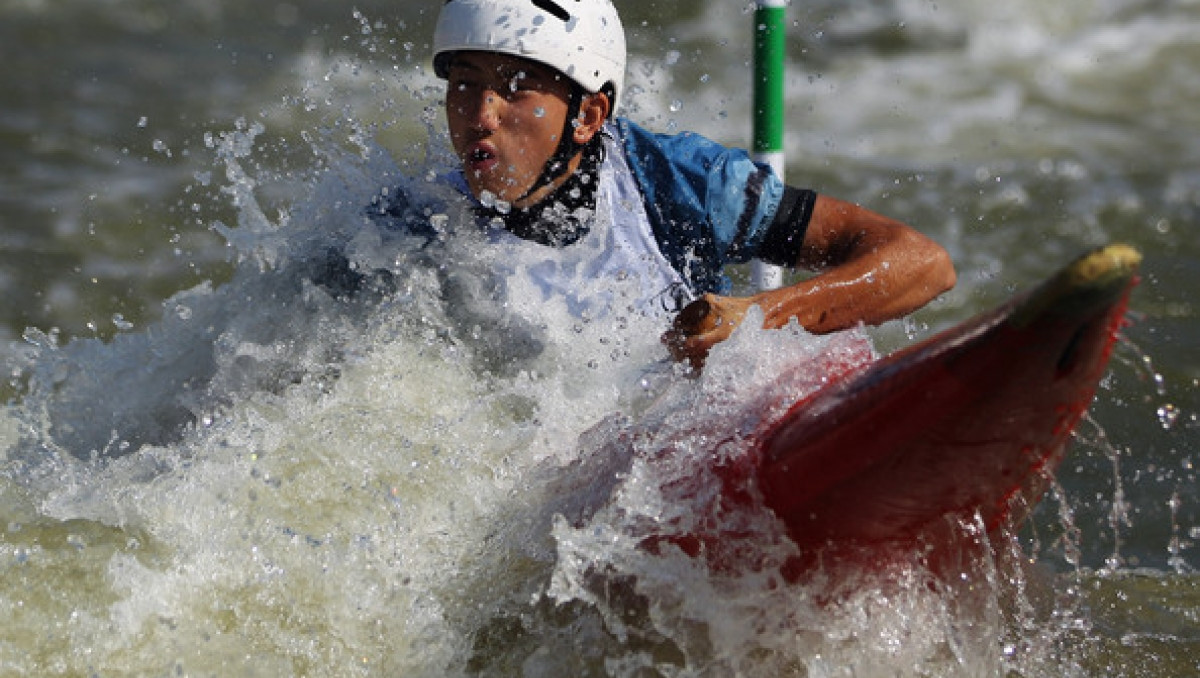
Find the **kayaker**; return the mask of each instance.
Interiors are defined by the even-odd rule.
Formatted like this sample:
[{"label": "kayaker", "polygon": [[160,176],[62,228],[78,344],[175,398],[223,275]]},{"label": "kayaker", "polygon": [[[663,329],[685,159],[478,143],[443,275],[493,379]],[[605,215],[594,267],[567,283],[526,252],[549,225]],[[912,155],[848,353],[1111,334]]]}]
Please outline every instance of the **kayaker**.
[{"label": "kayaker", "polygon": [[[451,141],[462,168],[450,179],[475,200],[479,212],[514,235],[553,248],[569,248],[587,237],[594,223],[612,224],[598,271],[637,268],[683,307],[664,339],[675,358],[700,364],[711,347],[729,336],[753,304],[762,307],[767,328],[781,327],[794,318],[809,331],[823,333],[901,317],[954,286],[955,272],[946,250],[913,228],[856,205],[785,184],[767,166],[754,163],[746,151],[726,147],[695,134],[659,135],[615,114],[625,92],[626,41],[618,14],[609,0],[447,0],[440,11],[433,40],[435,74],[447,81],[446,110]],[[774,264],[820,271],[815,277],[789,286],[742,297],[727,296],[731,285],[722,268],[755,258]]]}]

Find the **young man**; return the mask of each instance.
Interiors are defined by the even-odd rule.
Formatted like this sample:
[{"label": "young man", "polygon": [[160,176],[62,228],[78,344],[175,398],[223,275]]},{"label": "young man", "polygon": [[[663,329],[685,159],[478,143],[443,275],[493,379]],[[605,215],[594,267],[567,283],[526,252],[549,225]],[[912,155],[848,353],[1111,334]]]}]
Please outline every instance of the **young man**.
[{"label": "young man", "polygon": [[[744,151],[729,149],[694,134],[659,136],[613,114],[623,92],[626,51],[621,21],[609,0],[446,0],[434,35],[434,68],[447,82],[446,110],[452,144],[463,165],[456,181],[479,202],[478,210],[516,236],[551,247],[570,248],[602,220],[617,233],[597,271],[614,273],[631,268],[663,289],[684,289],[696,301],[681,312],[664,338],[676,358],[700,364],[711,347],[729,336],[753,304],[762,307],[767,328],[781,327],[793,318],[810,331],[821,333],[894,319],[918,308],[954,285],[956,275],[945,250],[905,225],[852,204],[785,185],[767,167],[754,164]],[[821,271],[819,275],[798,284],[745,297],[730,297],[723,266],[752,259]]]}]

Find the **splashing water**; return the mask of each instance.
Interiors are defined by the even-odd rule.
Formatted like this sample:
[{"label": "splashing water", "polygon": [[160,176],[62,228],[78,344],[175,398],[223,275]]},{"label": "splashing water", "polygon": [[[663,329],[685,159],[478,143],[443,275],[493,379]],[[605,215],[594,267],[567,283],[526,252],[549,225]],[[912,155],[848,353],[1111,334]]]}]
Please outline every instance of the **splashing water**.
[{"label": "splashing water", "polygon": [[[242,262],[228,284],[199,286],[172,296],[160,322],[110,341],[41,339],[24,355],[25,395],[4,413],[7,574],[0,598],[22,628],[44,628],[58,618],[62,632],[30,640],[5,662],[26,672],[100,670],[352,675],[666,674],[835,675],[847,661],[871,675],[898,660],[913,668],[993,666],[1011,661],[988,649],[992,635],[963,640],[965,618],[949,594],[913,584],[890,588],[787,582],[779,569],[794,549],[762,508],[721,509],[713,464],[745,452],[747,435],[797,397],[823,384],[822,355],[862,355],[866,339],[854,333],[819,339],[798,329],[758,332],[755,317],[715,351],[700,379],[667,362],[657,338],[663,320],[622,307],[623,280],[590,283],[615,303],[608,315],[573,314],[564,300],[545,299],[530,275],[539,262],[536,246],[488,244],[474,229],[471,214],[422,170],[406,176],[375,148],[326,152],[328,168],[284,218],[270,220],[256,201],[257,180],[244,170],[262,126],[248,125],[212,139],[239,216],[238,227],[221,227]],[[683,537],[714,525],[728,534],[733,570],[669,546],[647,549],[646,539]],[[398,188],[414,197],[421,229],[396,228],[365,216],[375,197]],[[1000,633],[993,608],[1002,577],[983,578],[984,627]],[[855,591],[838,604],[828,604],[829,590]],[[330,248],[346,252],[346,262],[331,264]]]},{"label": "splashing water", "polygon": [[[820,373],[792,368],[806,357],[850,349],[860,340],[744,330],[715,352],[704,377],[692,379],[665,362],[657,321],[627,311],[583,317],[544,299],[527,273],[538,259],[524,248],[488,247],[434,182],[444,140],[390,142],[425,157],[390,158],[375,144],[391,130],[339,122],[284,150],[314,165],[304,179],[262,175],[275,134],[305,113],[348,113],[358,97],[374,101],[368,119],[389,116],[414,93],[374,82],[362,64],[332,64],[320,48],[296,55],[303,91],[280,108],[236,97],[231,105],[248,120],[205,140],[219,164],[198,170],[224,204],[218,227],[236,261],[229,282],[203,283],[169,298],[161,320],[97,310],[120,331],[108,342],[32,330],[8,367],[17,399],[0,414],[0,607],[10,620],[0,638],[0,663],[16,674],[816,676],[1135,675],[1148,652],[1164,658],[1161,675],[1186,674],[1194,613],[1187,562],[1195,543],[1193,449],[1179,444],[1146,463],[1109,422],[1120,465],[1101,448],[1083,451],[1078,467],[1097,466],[1102,482],[1079,489],[1069,477],[1045,503],[1064,534],[1039,532],[1033,549],[1005,540],[962,582],[934,582],[916,563],[880,579],[786,581],[778,571],[793,549],[762,510],[714,508],[713,460],[737,457],[742,433],[769,414],[763,404],[814,388]],[[932,229],[972,276],[942,315],[1060,261],[1077,243],[1130,233],[1174,251],[1194,210],[1194,141],[1184,134],[1195,108],[1168,104],[1194,90],[1194,77],[1168,57],[1195,52],[1191,3],[1073,3],[1087,12],[1034,3],[1019,9],[988,3],[897,3],[870,11],[838,2],[806,7],[793,74],[794,137],[803,177]],[[738,140],[746,106],[734,93],[745,76],[738,59],[704,59],[737,42],[733,23],[681,4],[658,57],[636,53],[631,84],[658,129],[697,129]],[[1162,359],[1161,372],[1173,387],[1168,404],[1158,376],[1142,390],[1109,386],[1110,400],[1150,391],[1149,426],[1180,435],[1196,427],[1176,360]],[[398,54],[380,70],[403,72],[421,87],[420,46],[356,12],[355,34],[342,42],[372,54]],[[365,216],[366,206],[399,187],[430,208],[421,220],[435,237],[410,238]],[[750,565],[726,569],[670,545],[712,515]],[[146,107],[123,123],[145,133],[146,155],[162,163],[196,156],[164,122],[178,115]],[[1132,570],[1137,534],[1153,533],[1152,504],[1169,510],[1171,577]],[[1121,173],[1149,147],[1161,168],[1144,191]],[[1139,496],[1149,477],[1179,489],[1159,499]],[[435,128],[435,106],[422,102],[412,121]],[[1193,310],[1184,299],[1168,309],[1185,329]],[[1124,563],[1092,574],[1085,567],[1116,553]],[[212,92],[163,98],[193,109]],[[1041,559],[1068,562],[1069,576],[1058,580]],[[220,12],[221,3],[181,3],[189,12]],[[1096,531],[1115,532],[1113,547],[1089,545]]]}]

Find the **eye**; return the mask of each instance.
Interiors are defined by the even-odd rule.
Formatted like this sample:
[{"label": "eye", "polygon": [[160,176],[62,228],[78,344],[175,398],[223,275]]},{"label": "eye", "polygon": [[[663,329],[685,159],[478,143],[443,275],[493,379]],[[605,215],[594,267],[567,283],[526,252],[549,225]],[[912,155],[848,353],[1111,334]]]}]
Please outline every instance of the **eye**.
[{"label": "eye", "polygon": [[448,82],[448,92],[452,95],[470,95],[471,93],[478,92],[481,86],[477,79],[469,77],[450,78]]}]

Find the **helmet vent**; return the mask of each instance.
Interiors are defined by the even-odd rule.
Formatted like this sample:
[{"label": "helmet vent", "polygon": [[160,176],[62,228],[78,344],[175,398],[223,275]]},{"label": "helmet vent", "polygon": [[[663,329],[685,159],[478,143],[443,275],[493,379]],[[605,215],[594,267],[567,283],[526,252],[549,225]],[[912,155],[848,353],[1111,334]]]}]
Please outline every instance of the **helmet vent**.
[{"label": "helmet vent", "polygon": [[564,22],[568,22],[571,18],[569,12],[561,6],[551,0],[532,0],[533,5],[554,16]]}]

